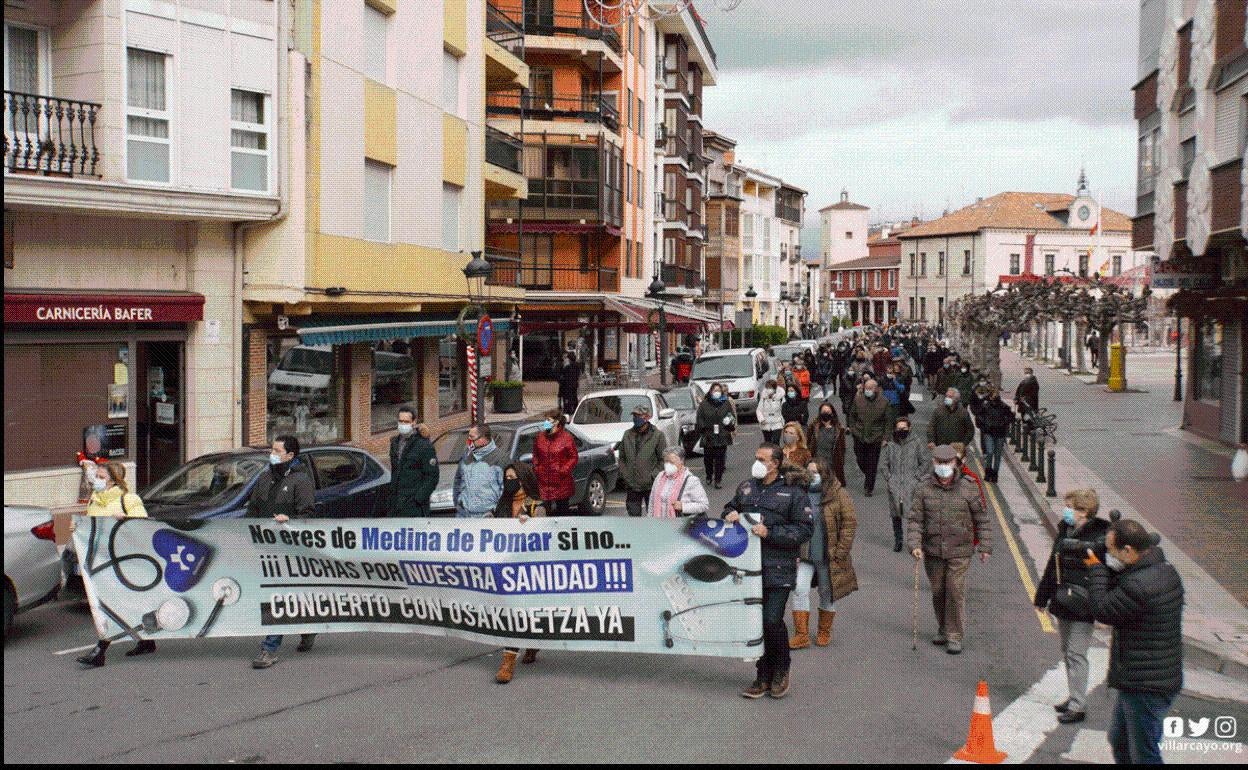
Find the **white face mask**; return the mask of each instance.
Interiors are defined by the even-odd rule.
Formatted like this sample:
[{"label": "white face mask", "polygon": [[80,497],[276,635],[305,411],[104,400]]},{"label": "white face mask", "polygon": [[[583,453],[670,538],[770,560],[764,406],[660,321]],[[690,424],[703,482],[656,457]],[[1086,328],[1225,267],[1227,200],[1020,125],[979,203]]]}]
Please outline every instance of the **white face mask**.
[{"label": "white face mask", "polygon": [[92,481],[92,485],[95,491],[102,492],[106,490],[108,486],[108,480],[97,476]]},{"label": "white face mask", "polygon": [[820,486],[822,480],[820,474],[817,473],[812,475],[810,484],[812,489]]},{"label": "white face mask", "polygon": [[414,429],[414,425],[410,423],[398,423],[397,429],[400,435],[406,436],[411,434]]},{"label": "white face mask", "polygon": [[1110,554],[1106,554],[1106,566],[1111,570],[1115,572],[1121,572],[1127,565],[1119,559]]},{"label": "white face mask", "polygon": [[769,468],[761,461],[756,459],[751,468],[751,474],[754,479],[760,480],[766,477]]},{"label": "white face mask", "polygon": [[952,477],[954,472],[954,469],[952,465],[944,464],[935,464],[934,468],[936,475],[942,479],[948,479]]},{"label": "white face mask", "polygon": [[664,465],[665,473],[669,476],[674,476],[678,471],[678,467],[674,464],[670,462],[666,462]]},{"label": "white face mask", "polygon": [[946,397],[944,401],[944,402],[947,407],[952,407],[954,404],[954,399],[949,397]]}]

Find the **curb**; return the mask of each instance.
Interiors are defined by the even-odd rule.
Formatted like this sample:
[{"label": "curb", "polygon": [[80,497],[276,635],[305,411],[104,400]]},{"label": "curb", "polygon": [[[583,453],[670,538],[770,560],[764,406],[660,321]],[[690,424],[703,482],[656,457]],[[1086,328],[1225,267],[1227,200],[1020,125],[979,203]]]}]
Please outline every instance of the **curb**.
[{"label": "curb", "polygon": [[[1202,668],[1237,680],[1243,683],[1248,683],[1248,666],[1238,661],[1230,659],[1220,652],[1209,648],[1198,640],[1184,636],[1184,665]],[[1004,458],[1019,481],[1022,488],[1051,535],[1056,535],[1058,518],[1049,504],[1043,489],[1038,487],[1028,467],[1013,448],[1007,444]]]}]

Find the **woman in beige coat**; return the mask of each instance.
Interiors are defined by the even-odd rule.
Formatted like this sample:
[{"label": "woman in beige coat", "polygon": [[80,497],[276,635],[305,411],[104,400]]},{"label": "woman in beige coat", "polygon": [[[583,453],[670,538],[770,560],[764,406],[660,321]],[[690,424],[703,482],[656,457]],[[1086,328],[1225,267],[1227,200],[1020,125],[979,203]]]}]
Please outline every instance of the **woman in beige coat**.
[{"label": "woman in beige coat", "polygon": [[788,468],[787,482],[792,485],[808,488],[811,501],[820,512],[815,518],[813,534],[810,541],[803,545],[794,595],[794,616],[796,635],[790,639],[790,649],[800,649],[810,646],[809,627],[810,588],[813,582],[819,589],[818,625],[815,642],[816,646],[827,646],[831,640],[833,622],[836,612],[833,603],[858,589],[850,554],[857,526],[856,516],[851,498],[826,461],[814,460],[804,469]]}]

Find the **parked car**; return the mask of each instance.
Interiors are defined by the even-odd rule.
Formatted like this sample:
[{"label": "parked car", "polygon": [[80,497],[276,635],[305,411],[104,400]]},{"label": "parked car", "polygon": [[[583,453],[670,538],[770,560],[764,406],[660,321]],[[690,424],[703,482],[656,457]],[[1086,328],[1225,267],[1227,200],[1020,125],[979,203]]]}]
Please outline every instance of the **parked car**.
[{"label": "parked car", "polygon": [[[578,452],[578,463],[573,473],[575,492],[569,504],[579,506],[582,513],[599,516],[605,512],[607,492],[615,487],[619,474],[619,467],[613,444],[593,441],[577,426],[567,425],[567,429],[575,441]],[[457,467],[466,449],[468,426],[445,432],[433,441],[440,468],[439,484],[430,501],[431,514],[435,516],[454,516],[453,487]],[[511,421],[490,424],[493,439],[512,461],[531,462],[533,445],[541,426],[541,422]]]},{"label": "parked car", "polygon": [[704,353],[694,364],[692,382],[704,396],[714,382],[722,382],[729,391],[729,397],[734,403],[738,417],[753,418],[759,395],[768,379],[774,377],[777,368],[762,348],[737,348]]},{"label": "parked car", "polygon": [[5,504],[4,509],[4,573],[3,630],[6,640],[14,624],[15,615],[56,598],[61,585],[62,567],[55,543],[51,513],[47,508]]},{"label": "parked car", "polygon": [[696,431],[696,412],[704,397],[703,393],[698,388],[691,385],[675,387],[662,395],[670,408],[675,409],[680,432],[680,443],[687,457],[700,452],[700,438]]},{"label": "parked car", "polygon": [[[243,517],[251,491],[260,474],[269,467],[269,449],[265,447],[248,447],[202,456],[184,465],[140,493],[149,516],[156,519],[230,519]],[[391,473],[369,452],[353,447],[328,445],[306,448],[300,454],[301,461],[309,465],[315,485],[315,518],[370,518],[384,515]],[[64,554],[66,577],[78,576],[77,558],[72,548]]]},{"label": "parked car", "polygon": [[[330,402],[327,397],[333,369],[332,345],[311,346],[300,345],[287,350],[275,369],[268,377],[267,397],[269,405],[281,412],[291,412],[300,404],[307,405],[314,414],[324,414]],[[415,371],[415,361],[411,356],[387,351],[373,351],[373,402],[384,394],[398,392],[402,385],[411,381]]]},{"label": "parked car", "polygon": [[796,342],[795,342],[786,344],[773,346],[772,351],[772,355],[777,365],[777,369],[780,363],[790,363],[795,355],[805,352],[808,347]]},{"label": "parked car", "polygon": [[675,445],[679,442],[681,434],[676,410],[667,403],[662,392],[643,388],[598,391],[582,397],[571,420],[590,440],[599,443],[619,444],[628,429],[632,427],[632,410],[642,404],[650,409],[652,425],[665,435],[668,445]]}]

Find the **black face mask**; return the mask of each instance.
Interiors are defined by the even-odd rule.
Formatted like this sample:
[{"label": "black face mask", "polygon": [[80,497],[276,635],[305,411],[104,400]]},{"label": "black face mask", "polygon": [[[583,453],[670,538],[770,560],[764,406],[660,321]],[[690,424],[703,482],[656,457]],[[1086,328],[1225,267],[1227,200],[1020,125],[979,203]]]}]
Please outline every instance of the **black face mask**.
[{"label": "black face mask", "polygon": [[831,422],[833,418],[833,414],[828,412],[821,412],[821,420],[824,422]]},{"label": "black face mask", "polygon": [[898,441],[904,441],[909,435],[909,430],[895,430],[894,434],[894,438]]},{"label": "black face mask", "polygon": [[517,479],[505,479],[504,484],[504,494],[511,496],[514,496],[521,488],[521,482]]}]

